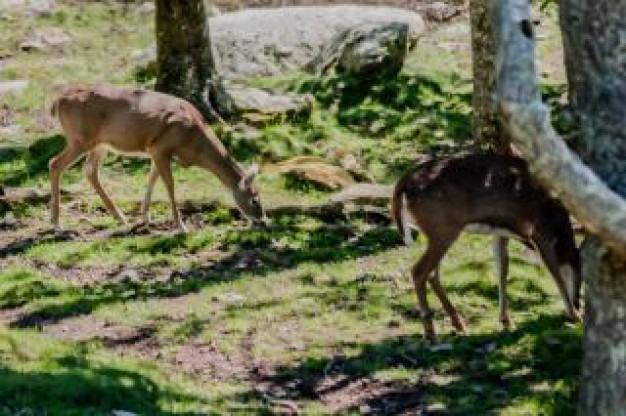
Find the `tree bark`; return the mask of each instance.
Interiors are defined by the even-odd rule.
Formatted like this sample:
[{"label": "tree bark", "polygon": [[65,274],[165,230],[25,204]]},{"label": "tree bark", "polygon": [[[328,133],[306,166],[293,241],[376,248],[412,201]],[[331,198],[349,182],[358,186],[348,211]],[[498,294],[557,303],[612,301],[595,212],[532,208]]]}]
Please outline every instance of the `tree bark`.
[{"label": "tree bark", "polygon": [[534,58],[534,39],[530,11],[530,3],[526,0],[492,0],[494,27],[498,46],[497,73],[497,93],[501,115],[515,149],[528,161],[531,172],[551,191],[559,198],[589,232],[595,235],[619,257],[626,258],[626,201],[614,192],[570,151],[551,126],[549,111],[540,98]]},{"label": "tree bark", "polygon": [[[626,195],[626,0],[560,0],[560,22],[563,35],[565,58],[569,89],[570,104],[580,131],[580,152],[583,159],[609,187],[621,195]],[[596,241],[590,241],[583,246],[584,280],[587,286],[583,364],[579,412],[585,415],[626,415],[626,261],[614,258]]]},{"label": "tree bark", "polygon": [[609,415],[622,416],[626,415],[626,265],[624,261],[612,257],[608,251],[595,239],[587,239],[581,249],[582,253],[583,275],[586,284],[585,303],[585,327],[579,411],[579,415],[600,416]]},{"label": "tree bark", "polygon": [[609,187],[624,196],[626,195],[626,21],[626,0],[560,0],[560,19],[563,36],[566,68],[569,86],[570,105],[580,128],[580,153],[583,160],[606,182]]},{"label": "tree bark", "polygon": [[208,21],[203,0],[155,0],[156,4],[157,71],[156,90],[187,99],[200,111],[207,120],[222,120],[211,105],[211,95],[215,69],[210,42]]},{"label": "tree bark", "polygon": [[486,144],[497,152],[505,153],[509,151],[509,142],[501,126],[495,97],[496,87],[495,71],[496,47],[489,11],[489,0],[470,0],[470,7],[472,52],[473,86],[473,115],[472,126],[474,139],[480,144]]},{"label": "tree bark", "polygon": [[527,160],[531,169],[547,187],[556,193],[568,207],[598,239],[588,238],[583,246],[583,277],[586,283],[585,329],[579,413],[586,416],[626,415],[626,202],[613,190],[621,192],[624,178],[622,147],[626,133],[624,82],[625,65],[626,0],[608,1],[562,0],[563,13],[567,16],[562,18],[567,53],[575,45],[576,52],[567,57],[572,101],[579,121],[589,125],[581,125],[582,139],[586,142],[585,157],[607,184],[581,163],[562,142],[550,124],[549,111],[540,101],[534,59],[534,41],[530,16],[530,3],[526,0],[493,0],[492,9],[498,44],[497,79],[500,107],[513,141]]}]

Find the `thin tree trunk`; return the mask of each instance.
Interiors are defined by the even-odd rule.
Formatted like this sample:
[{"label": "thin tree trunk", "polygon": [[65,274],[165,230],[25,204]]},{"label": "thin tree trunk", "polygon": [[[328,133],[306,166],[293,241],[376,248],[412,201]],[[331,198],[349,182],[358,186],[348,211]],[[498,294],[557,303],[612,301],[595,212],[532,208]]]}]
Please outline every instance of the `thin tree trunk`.
[{"label": "thin tree trunk", "polygon": [[478,143],[487,145],[498,152],[509,152],[509,142],[501,128],[497,105],[495,99],[495,90],[496,86],[495,71],[496,48],[489,11],[489,0],[470,0],[472,51],[473,87],[473,137]]},{"label": "thin tree trunk", "polygon": [[211,93],[215,69],[210,42],[208,21],[203,0],[156,0],[157,73],[156,90],[178,96],[186,99],[196,106],[207,120],[221,120],[211,105]]}]

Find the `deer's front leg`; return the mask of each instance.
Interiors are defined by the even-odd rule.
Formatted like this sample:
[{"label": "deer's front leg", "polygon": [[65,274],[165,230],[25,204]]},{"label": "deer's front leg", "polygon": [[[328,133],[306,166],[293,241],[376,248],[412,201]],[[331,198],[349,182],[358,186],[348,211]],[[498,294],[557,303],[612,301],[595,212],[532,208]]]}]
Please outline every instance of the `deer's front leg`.
[{"label": "deer's front leg", "polygon": [[142,222],[146,225],[150,223],[150,216],[149,212],[153,190],[157,179],[159,175],[159,171],[157,168],[156,164],[153,159],[151,162],[151,167],[148,179],[148,184],[145,196],[142,204],[141,209]]},{"label": "deer's front leg", "polygon": [[171,168],[171,156],[166,156],[158,154],[153,155],[153,160],[156,166],[157,170],[164,182],[169,198],[172,210],[173,218],[175,225],[181,233],[186,233],[187,229],[181,219],[181,216],[176,204],[173,178]]},{"label": "deer's front leg", "polygon": [[100,197],[104,204],[108,212],[122,224],[126,224],[126,218],[106,192],[100,183],[99,172],[100,167],[106,154],[106,148],[99,147],[94,149],[88,153],[84,166],[84,172],[89,182]]},{"label": "deer's front leg", "polygon": [[579,312],[574,306],[573,301],[570,297],[564,280],[562,275],[553,244],[540,236],[535,236],[532,240],[549,270],[556,283],[565,306],[568,317],[571,321],[579,322],[582,320]]}]

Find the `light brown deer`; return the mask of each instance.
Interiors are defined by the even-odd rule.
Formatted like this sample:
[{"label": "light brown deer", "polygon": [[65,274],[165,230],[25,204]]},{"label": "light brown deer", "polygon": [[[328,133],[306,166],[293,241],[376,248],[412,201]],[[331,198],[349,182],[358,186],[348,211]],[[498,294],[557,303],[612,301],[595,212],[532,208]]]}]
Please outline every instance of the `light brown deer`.
[{"label": "light brown deer", "polygon": [[188,101],[168,95],[130,87],[119,87],[107,85],[67,86],[53,105],[52,114],[58,118],[66,135],[67,141],[65,149],[49,162],[51,186],[51,215],[54,228],[59,230],[59,183],[62,172],[81,156],[87,154],[85,165],[86,177],[99,195],[108,211],[123,224],[127,220],[102,187],[99,178],[99,168],[108,149],[124,154],[152,158],[146,194],[141,208],[143,221],[149,223],[149,209],[154,185],[159,176],[164,182],[171,205],[174,222],[179,231],[187,232],[176,205],[171,167],[172,158],[177,158],[184,167],[196,166],[213,172],[231,192],[237,205],[244,215],[256,223],[263,223],[265,218],[258,191],[252,181],[258,170],[255,164],[246,172],[230,156],[225,148],[210,128],[206,126],[201,115]]},{"label": "light brown deer", "polygon": [[[439,280],[439,264],[446,252],[463,230],[493,233],[500,236],[495,242],[496,251],[500,256],[500,276],[505,275],[508,262],[506,255],[506,242],[508,237],[514,237],[538,251],[556,283],[564,303],[568,317],[573,320],[580,320],[580,259],[568,213],[560,203],[548,195],[529,174],[525,162],[518,158],[491,154],[470,154],[451,157],[433,158],[421,164],[412,172],[401,178],[395,186],[392,204],[392,212],[397,225],[407,244],[411,242],[409,223],[415,224],[428,238],[427,250],[411,270],[426,338],[434,342],[436,336],[426,295],[426,282],[429,282],[456,330],[465,332],[465,325],[454,307],[449,300]],[[509,320],[506,310],[506,280],[501,278],[500,287],[501,319],[506,326]]]}]

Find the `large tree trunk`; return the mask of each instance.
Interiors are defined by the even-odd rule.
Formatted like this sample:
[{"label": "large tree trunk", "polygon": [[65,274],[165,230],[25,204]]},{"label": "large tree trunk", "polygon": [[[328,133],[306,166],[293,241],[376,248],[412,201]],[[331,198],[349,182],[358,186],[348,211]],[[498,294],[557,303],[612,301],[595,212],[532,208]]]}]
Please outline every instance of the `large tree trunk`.
[{"label": "large tree trunk", "polygon": [[470,0],[472,51],[473,86],[473,137],[480,144],[485,144],[498,152],[509,152],[509,143],[501,128],[495,96],[496,81],[494,67],[495,69],[496,49],[489,11],[489,0]]},{"label": "large tree trunk", "polygon": [[586,285],[585,308],[585,328],[583,349],[584,353],[583,359],[579,408],[579,415],[600,416],[610,415],[621,416],[626,415],[626,264],[622,261],[613,258],[597,240],[589,239],[582,246],[583,275]]},{"label": "large tree trunk", "polygon": [[[561,21],[569,86],[570,103],[580,130],[580,153],[584,161],[616,192],[626,197],[626,49],[626,0],[560,0]],[[600,244],[589,242],[583,249],[584,272],[583,276],[587,287],[582,381],[579,412],[584,415],[626,415],[626,262],[610,256]]]},{"label": "large tree trunk", "polygon": [[210,98],[215,72],[215,68],[211,50],[208,22],[203,0],[155,0],[156,4],[157,71],[156,90],[178,96],[186,99],[196,106],[207,120],[221,120],[212,107]]},{"label": "large tree trunk", "polygon": [[581,131],[579,152],[583,160],[614,190],[622,195],[626,195],[626,23],[626,0],[560,0],[561,29],[563,34],[565,58],[569,88],[570,104]]},{"label": "large tree trunk", "polygon": [[582,139],[586,144],[585,157],[600,176],[595,174],[570,152],[551,126],[549,112],[540,100],[534,61],[534,39],[530,14],[530,3],[526,0],[492,0],[493,14],[498,50],[497,73],[500,108],[513,143],[528,161],[531,171],[551,190],[557,195],[596,238],[588,239],[583,246],[583,276],[587,284],[586,296],[584,354],[579,407],[580,414],[585,416],[626,415],[626,200],[613,190],[621,192],[625,177],[622,148],[626,133],[624,81],[626,58],[624,35],[626,31],[626,0],[561,0],[567,54],[576,49],[567,59],[572,91],[572,101],[581,124]]}]

